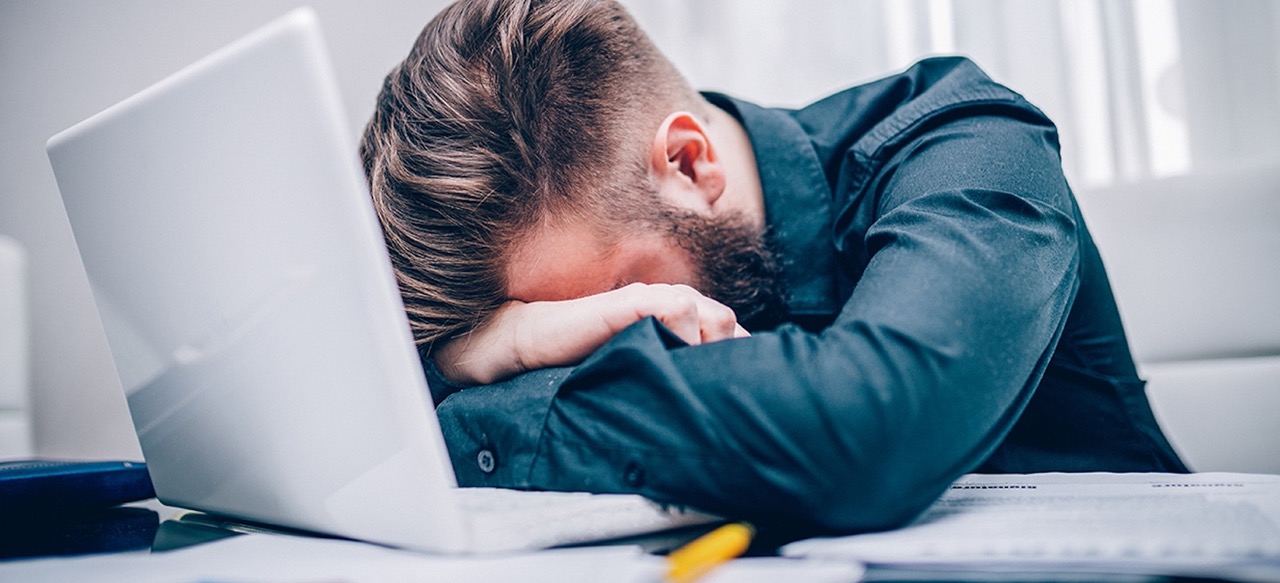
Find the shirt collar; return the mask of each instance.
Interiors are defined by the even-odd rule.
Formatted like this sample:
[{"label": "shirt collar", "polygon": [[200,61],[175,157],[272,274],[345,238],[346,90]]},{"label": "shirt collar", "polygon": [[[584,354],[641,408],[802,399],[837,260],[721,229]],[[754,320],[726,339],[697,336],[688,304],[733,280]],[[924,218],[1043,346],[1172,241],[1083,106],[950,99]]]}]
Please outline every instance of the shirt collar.
[{"label": "shirt collar", "polygon": [[752,144],[763,191],[766,223],[772,242],[780,256],[784,280],[788,289],[787,307],[790,316],[829,315],[838,311],[835,253],[832,241],[832,194],[813,144],[801,126],[787,111],[765,108],[718,93],[703,93],[709,101],[734,116],[743,124]]}]

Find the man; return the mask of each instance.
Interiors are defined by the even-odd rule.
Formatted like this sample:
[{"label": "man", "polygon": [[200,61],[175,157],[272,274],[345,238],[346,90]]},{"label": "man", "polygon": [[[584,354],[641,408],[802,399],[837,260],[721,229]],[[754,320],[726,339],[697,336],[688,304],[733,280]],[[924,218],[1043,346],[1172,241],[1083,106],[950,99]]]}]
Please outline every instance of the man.
[{"label": "man", "polygon": [[606,0],[462,0],[428,23],[406,60],[388,75],[362,144],[362,155],[460,483],[520,488],[628,492],[809,533],[892,528],[914,517],[963,472],[1108,471],[1185,471],[1153,419],[1133,364],[1102,265],[1061,171],[1055,127],[1041,112],[961,58],[927,60],[896,76],[848,90],[797,111],[765,109],[727,96],[695,93],[620,7]]}]

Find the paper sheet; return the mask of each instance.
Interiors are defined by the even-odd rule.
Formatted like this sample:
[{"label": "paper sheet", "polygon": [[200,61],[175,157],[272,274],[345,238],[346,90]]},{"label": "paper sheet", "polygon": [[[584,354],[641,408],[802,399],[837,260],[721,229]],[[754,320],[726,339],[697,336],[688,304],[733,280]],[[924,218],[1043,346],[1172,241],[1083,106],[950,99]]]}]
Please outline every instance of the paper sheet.
[{"label": "paper sheet", "polygon": [[889,532],[795,542],[782,549],[786,556],[852,560],[880,566],[953,570],[1127,573],[1212,576],[1245,580],[1280,580],[1280,476],[1224,473],[1180,474],[1089,474],[969,475],[956,482],[929,510],[907,527]]}]

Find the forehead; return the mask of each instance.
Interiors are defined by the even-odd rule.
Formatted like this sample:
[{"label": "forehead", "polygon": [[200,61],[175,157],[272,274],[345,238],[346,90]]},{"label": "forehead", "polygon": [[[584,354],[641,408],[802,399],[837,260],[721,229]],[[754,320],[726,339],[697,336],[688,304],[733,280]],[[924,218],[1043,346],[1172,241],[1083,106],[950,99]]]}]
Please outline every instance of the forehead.
[{"label": "forehead", "polygon": [[505,270],[508,298],[525,302],[567,300],[605,292],[632,283],[695,283],[687,252],[657,233],[639,231],[618,237],[605,237],[587,224],[579,222],[566,224],[543,224],[515,246]]},{"label": "forehead", "polygon": [[603,273],[610,257],[610,246],[588,226],[580,222],[568,224],[543,223],[526,237],[519,240],[509,257],[506,267],[507,298],[528,302],[535,301],[570,299],[596,293],[595,288],[607,274]]}]

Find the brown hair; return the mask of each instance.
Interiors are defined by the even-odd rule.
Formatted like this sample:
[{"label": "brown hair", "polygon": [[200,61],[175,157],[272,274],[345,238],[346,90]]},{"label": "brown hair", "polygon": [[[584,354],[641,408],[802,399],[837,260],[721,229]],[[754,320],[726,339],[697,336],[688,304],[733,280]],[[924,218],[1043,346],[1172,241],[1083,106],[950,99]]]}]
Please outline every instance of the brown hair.
[{"label": "brown hair", "polygon": [[694,107],[701,101],[621,6],[609,0],[463,0],[446,8],[425,27],[407,58],[387,75],[359,149],[416,340],[422,348],[456,337],[484,321],[505,301],[505,255],[542,221],[587,220],[614,234],[620,218],[636,215],[640,192],[650,192],[647,161],[649,142],[664,116],[681,107]]}]

